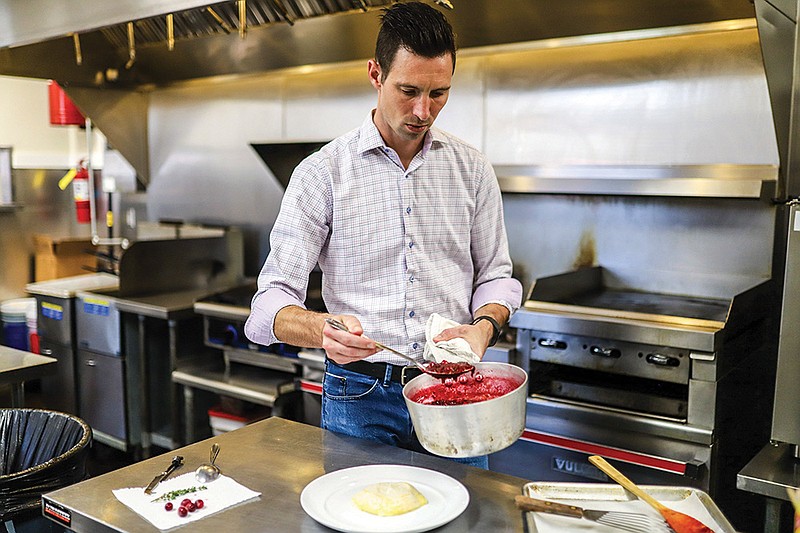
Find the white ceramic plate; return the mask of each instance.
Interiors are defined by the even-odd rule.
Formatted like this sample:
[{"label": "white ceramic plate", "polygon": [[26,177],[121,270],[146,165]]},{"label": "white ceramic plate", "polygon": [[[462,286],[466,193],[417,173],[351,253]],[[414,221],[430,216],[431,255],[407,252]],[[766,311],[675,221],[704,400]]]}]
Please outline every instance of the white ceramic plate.
[{"label": "white ceramic plate", "polygon": [[[432,470],[416,467],[386,464],[361,466],[335,471],[316,478],[305,487],[301,494],[301,505],[307,514],[324,525],[345,533],[414,533],[427,531],[448,523],[461,514],[469,503],[469,493],[461,483],[447,475]],[[413,511],[402,515],[386,517],[376,516],[358,509],[352,501],[353,496],[368,485],[381,482],[401,482],[408,482],[424,495],[428,503]]]}]

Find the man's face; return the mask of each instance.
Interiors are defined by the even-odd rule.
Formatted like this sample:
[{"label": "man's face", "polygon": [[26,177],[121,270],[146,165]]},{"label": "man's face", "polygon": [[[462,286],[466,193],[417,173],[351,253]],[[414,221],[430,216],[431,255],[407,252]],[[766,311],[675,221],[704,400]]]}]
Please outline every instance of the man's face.
[{"label": "man's face", "polygon": [[386,78],[381,80],[383,70],[373,59],[369,63],[369,74],[371,82],[378,92],[378,101],[374,121],[387,145],[396,148],[404,144],[420,142],[447,101],[452,78],[453,64],[451,55],[447,53],[435,58],[421,57],[402,47],[397,53]]}]

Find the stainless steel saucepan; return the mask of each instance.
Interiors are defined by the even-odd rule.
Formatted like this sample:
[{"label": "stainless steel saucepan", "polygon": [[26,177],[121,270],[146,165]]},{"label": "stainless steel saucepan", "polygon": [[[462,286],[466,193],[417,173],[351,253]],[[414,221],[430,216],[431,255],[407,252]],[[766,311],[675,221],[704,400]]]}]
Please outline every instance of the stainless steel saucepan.
[{"label": "stainless steel saucepan", "polygon": [[475,371],[483,376],[484,380],[500,377],[510,378],[519,383],[515,389],[499,397],[483,401],[458,405],[430,405],[418,403],[411,400],[418,391],[433,386],[442,385],[441,381],[426,374],[415,377],[404,386],[403,394],[417,436],[424,448],[434,454],[446,457],[471,457],[483,455],[501,450],[513,444],[523,433],[525,426],[526,405],[528,376],[524,370],[512,364],[488,362],[475,363]]}]

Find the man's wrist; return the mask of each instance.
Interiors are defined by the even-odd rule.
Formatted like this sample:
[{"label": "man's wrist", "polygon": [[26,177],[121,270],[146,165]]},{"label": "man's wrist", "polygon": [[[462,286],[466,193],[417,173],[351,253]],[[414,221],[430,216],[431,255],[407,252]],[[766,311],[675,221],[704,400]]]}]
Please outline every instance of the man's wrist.
[{"label": "man's wrist", "polygon": [[488,346],[490,347],[495,345],[499,338],[500,332],[500,326],[498,322],[493,318],[487,315],[481,315],[476,317],[475,317],[471,323],[472,325],[476,325],[481,321],[485,321],[491,324],[493,332],[490,340]]}]

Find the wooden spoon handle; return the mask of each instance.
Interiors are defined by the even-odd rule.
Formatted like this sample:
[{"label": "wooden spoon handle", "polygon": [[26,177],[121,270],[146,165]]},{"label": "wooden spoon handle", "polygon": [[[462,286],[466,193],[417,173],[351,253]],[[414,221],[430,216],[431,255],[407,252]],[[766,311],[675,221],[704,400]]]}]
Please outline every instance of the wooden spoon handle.
[{"label": "wooden spoon handle", "polygon": [[588,458],[591,463],[605,473],[613,480],[660,512],[667,508],[651,496],[620,472],[603,458],[599,456],[595,455]]},{"label": "wooden spoon handle", "polygon": [[541,512],[565,516],[569,516],[579,518],[583,518],[583,510],[579,507],[548,501],[536,499],[522,495],[515,495],[515,503],[518,508],[523,511],[528,511]]}]

